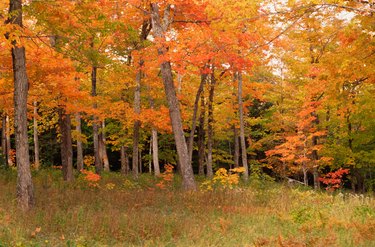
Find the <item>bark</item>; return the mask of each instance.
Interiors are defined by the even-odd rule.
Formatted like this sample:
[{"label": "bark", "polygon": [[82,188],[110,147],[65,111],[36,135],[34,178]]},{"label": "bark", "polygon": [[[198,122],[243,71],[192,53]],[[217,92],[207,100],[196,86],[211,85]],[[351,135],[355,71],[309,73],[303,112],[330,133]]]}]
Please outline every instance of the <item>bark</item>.
[{"label": "bark", "polygon": [[103,163],[104,167],[104,170],[108,172],[110,171],[109,161],[108,158],[106,146],[106,138],[104,130],[105,130],[105,120],[103,120],[102,125],[102,131],[100,135],[101,147],[101,159]]},{"label": "bark", "polygon": [[303,165],[302,169],[304,178],[304,185],[307,186],[308,186],[308,174],[307,176],[308,168],[307,170],[306,165]]},{"label": "bark", "polygon": [[239,107],[240,127],[240,140],[241,150],[242,164],[245,169],[245,171],[243,175],[243,179],[248,182],[249,175],[249,171],[247,159],[247,152],[245,139],[244,128],[244,118],[243,109],[242,90],[242,76],[241,72],[236,72],[238,73],[237,77],[238,81],[238,101]]},{"label": "bark", "polygon": [[192,125],[188,141],[188,149],[190,162],[192,162],[193,146],[194,138],[194,134],[196,129],[197,115],[200,97],[204,89],[204,85],[207,77],[206,73],[201,75],[201,80],[200,85],[197,92],[195,99],[193,113],[192,121]]},{"label": "bark", "polygon": [[160,174],[159,156],[158,145],[158,134],[156,130],[156,129],[153,128],[152,131],[152,154],[153,160],[154,172],[155,176],[159,176]]},{"label": "bark", "polygon": [[[152,147],[152,157],[154,169],[154,174],[155,176],[159,176],[160,174],[159,153],[158,146],[158,133],[156,129],[154,128],[152,128]],[[154,101],[151,96],[149,99],[151,109],[154,109]],[[150,88],[147,89],[150,91]]]},{"label": "bark", "polygon": [[61,136],[61,149],[62,169],[63,177],[64,181],[71,182],[73,179],[73,151],[72,147],[71,126],[71,122],[70,115],[65,113],[65,110],[60,108],[59,111],[59,120]]},{"label": "bark", "polygon": [[126,153],[126,147],[122,145],[121,148],[120,153],[121,151],[121,174],[126,175],[129,173],[129,164],[128,155]]},{"label": "bark", "polygon": [[82,141],[81,136],[82,138],[81,120],[80,113],[76,113],[75,115],[76,123],[77,141],[77,170],[79,171],[83,169],[84,168],[83,161],[83,152]]},{"label": "bark", "polygon": [[[170,117],[176,145],[178,157],[180,163],[182,178],[183,188],[186,190],[195,190],[197,189],[194,176],[192,167],[189,161],[189,156],[186,142],[183,129],[181,115],[179,107],[179,102],[176,93],[175,87],[173,81],[171,65],[169,61],[165,61],[160,64],[161,73],[168,104],[169,108]],[[157,3],[151,3],[151,12],[152,24],[154,32],[154,36],[160,39],[164,39],[165,37],[164,33],[169,22],[168,17],[170,9],[170,6],[166,8],[164,15],[164,21],[162,25],[161,20],[159,14],[159,7]],[[158,49],[158,53],[160,57],[164,57],[167,52],[167,48],[163,46]]]},{"label": "bark", "polygon": [[[313,150],[311,156],[312,154],[313,166],[314,164],[313,169],[314,189],[316,189],[316,190],[320,188],[319,174],[318,170],[318,166],[319,156],[317,150]],[[317,136],[313,136],[312,139],[312,145],[313,147],[318,145],[318,138]],[[317,112],[313,112],[313,116],[317,117],[316,118],[313,123],[317,126],[319,123],[319,119],[316,113]]]},{"label": "bark", "polygon": [[33,129],[34,149],[34,165],[35,169],[39,169],[40,165],[39,146],[38,131],[37,114],[38,116],[37,109],[37,103],[35,100],[33,104],[34,105],[34,109],[33,124]]},{"label": "bark", "polygon": [[198,143],[197,141],[198,149],[198,163],[199,175],[205,175],[204,171],[205,151],[205,131],[204,127],[205,121],[205,100],[204,93],[202,93],[201,96],[201,100],[200,107],[201,107],[199,120],[198,137]]},{"label": "bark", "polygon": [[234,126],[233,125],[234,139],[234,167],[237,168],[239,167],[239,157],[240,149],[239,142],[238,129]]},{"label": "bark", "polygon": [[11,143],[10,128],[10,122],[8,114],[6,117],[6,150],[7,154],[6,155],[7,161],[7,165],[9,166],[13,166],[12,153]]},{"label": "bark", "polygon": [[[95,167],[96,173],[100,174],[103,169],[103,165],[100,157],[99,150],[100,152],[99,145],[99,128],[97,118],[95,115],[93,118],[93,135],[94,149]],[[92,89],[91,96],[96,98],[97,94],[97,89],[96,91],[97,83],[97,67],[93,66],[92,69],[91,75]],[[95,102],[92,108],[96,109],[97,108],[97,104]]]},{"label": "bark", "polygon": [[[138,169],[140,165],[139,158],[139,135],[141,123],[138,119],[134,121],[133,130],[133,145],[132,166],[132,170],[133,176],[137,177],[138,175]],[[141,67],[143,62],[141,61],[140,60],[139,66],[139,70],[136,76],[136,85],[134,95],[134,111],[137,116],[140,114],[141,110],[141,101],[140,96],[141,82],[142,74]]]},{"label": "bark", "polygon": [[142,174],[143,172],[142,156],[142,150],[139,150],[139,158],[138,156],[139,162],[139,173]]},{"label": "bark", "polygon": [[2,119],[2,134],[1,139],[2,137],[1,142],[2,154],[4,161],[5,165],[7,166],[7,153],[6,136],[6,115],[4,115]]},{"label": "bark", "polygon": [[[16,159],[18,175],[17,176],[17,195],[18,205],[24,212],[32,208],[34,204],[34,191],[30,168],[29,151],[27,128],[27,108],[28,86],[28,80],[26,70],[26,65],[25,48],[13,41],[12,54],[14,85],[14,110],[15,130],[16,152]],[[22,0],[10,0],[10,9],[9,7],[10,18],[7,22],[23,27],[22,22]]]},{"label": "bark", "polygon": [[212,68],[212,73],[211,75],[209,95],[208,108],[208,114],[207,135],[207,147],[208,151],[207,156],[207,175],[208,179],[213,177],[213,153],[212,155],[213,149],[213,121],[214,123],[213,108],[214,94],[215,86],[216,82],[214,74],[214,68]]}]

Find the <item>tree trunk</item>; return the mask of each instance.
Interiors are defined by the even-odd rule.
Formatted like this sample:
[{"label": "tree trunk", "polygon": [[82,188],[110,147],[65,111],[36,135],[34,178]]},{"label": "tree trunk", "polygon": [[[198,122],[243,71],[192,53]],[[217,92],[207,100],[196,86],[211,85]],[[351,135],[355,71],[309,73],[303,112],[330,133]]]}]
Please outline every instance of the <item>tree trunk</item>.
[{"label": "tree trunk", "polygon": [[[103,165],[100,156],[99,151],[99,128],[97,118],[95,115],[93,118],[93,135],[94,149],[95,167],[96,173],[100,174],[103,169]],[[95,98],[97,95],[96,86],[97,88],[97,67],[93,66],[92,67],[91,79],[92,85],[92,91],[91,95]],[[94,109],[98,108],[97,107],[97,103],[95,102],[93,106]]]},{"label": "tree trunk", "polygon": [[197,142],[198,148],[198,163],[199,175],[203,176],[205,174],[204,172],[205,152],[205,131],[204,127],[205,121],[205,97],[203,92],[201,95],[201,100],[200,107],[201,107],[199,120],[198,139],[198,144]]},{"label": "tree trunk", "polygon": [[128,157],[126,153],[126,147],[122,145],[121,148],[120,153],[121,151],[121,174],[126,175],[129,173],[129,162]]},{"label": "tree trunk", "polygon": [[61,131],[61,149],[62,169],[63,177],[64,181],[71,182],[73,179],[73,152],[72,148],[71,127],[71,122],[70,115],[65,113],[64,109],[60,108],[59,111],[60,133]]},{"label": "tree trunk", "polygon": [[[138,119],[134,121],[133,134],[133,145],[132,166],[132,172],[134,177],[138,177],[138,170],[140,165],[139,158],[139,135],[141,123]],[[137,72],[136,79],[136,85],[134,93],[134,111],[137,116],[138,117],[141,111],[141,100],[140,95],[141,83],[142,73],[141,68],[143,61],[139,61],[139,71]]]},{"label": "tree trunk", "polygon": [[160,174],[159,156],[158,145],[158,135],[157,130],[153,128],[152,131],[152,154],[153,160],[154,172],[155,176],[159,176]]},{"label": "tree trunk", "polygon": [[[165,91],[169,108],[170,117],[179,160],[181,169],[183,188],[186,190],[196,190],[196,185],[192,167],[189,161],[189,156],[186,142],[184,134],[180,110],[179,107],[179,102],[176,93],[173,81],[171,65],[169,61],[163,61],[160,66]],[[162,28],[168,26],[168,23],[161,23],[161,19],[159,15],[159,7],[157,3],[151,3],[151,12],[152,24],[155,38],[165,39],[164,29]],[[164,57],[167,52],[167,47],[163,46],[158,49],[158,53],[160,57]],[[164,20],[168,19],[168,15],[170,10],[170,6],[166,8],[164,15]]]},{"label": "tree trunk", "polygon": [[245,139],[244,128],[244,118],[243,109],[242,90],[242,76],[241,72],[237,72],[238,74],[238,78],[237,76],[238,82],[238,101],[239,107],[240,127],[240,138],[241,150],[242,160],[242,164],[245,169],[245,171],[243,175],[243,179],[248,182],[249,174],[249,170],[247,160],[247,152]]},{"label": "tree trunk", "polygon": [[84,168],[83,159],[83,155],[82,138],[81,120],[80,113],[76,113],[75,116],[76,123],[77,141],[77,170],[79,171],[83,169]]},{"label": "tree trunk", "polygon": [[196,122],[199,103],[200,97],[202,93],[204,90],[204,86],[207,76],[206,74],[202,74],[201,76],[201,80],[200,85],[197,92],[195,99],[193,113],[192,122],[192,126],[189,137],[188,148],[190,162],[192,162],[192,158],[194,137],[196,126]]},{"label": "tree trunk", "polygon": [[[34,193],[33,184],[31,176],[27,127],[27,108],[28,86],[28,80],[26,70],[26,65],[25,48],[13,41],[12,42],[12,57],[14,81],[14,112],[15,128],[16,150],[16,159],[18,175],[17,178],[17,198],[19,207],[23,210],[26,211],[32,208],[34,204]],[[23,27],[22,22],[22,0],[10,0],[10,5],[9,12],[10,16],[7,22]]]},{"label": "tree trunk", "polygon": [[304,178],[304,185],[307,186],[308,186],[308,174],[307,176],[308,168],[307,170],[306,165],[303,165],[302,169]]},{"label": "tree trunk", "polygon": [[7,165],[9,166],[13,166],[12,151],[11,145],[10,124],[9,116],[7,114],[6,119],[6,148],[7,156],[6,154],[7,160]]},{"label": "tree trunk", "polygon": [[7,152],[6,135],[6,116],[5,114],[2,118],[2,134],[1,139],[2,137],[1,142],[2,154],[4,161],[5,165],[7,166]]},{"label": "tree trunk", "polygon": [[237,168],[239,167],[239,154],[240,150],[239,141],[238,130],[235,125],[233,125],[234,139],[234,167]]},{"label": "tree trunk", "polygon": [[105,129],[105,120],[103,120],[102,125],[102,131],[100,135],[101,137],[100,142],[101,140],[101,149],[102,161],[104,165],[104,170],[108,172],[110,171],[109,161],[108,158],[106,146],[106,142]]},{"label": "tree trunk", "polygon": [[213,113],[213,107],[214,93],[216,81],[215,78],[213,64],[212,67],[212,71],[211,75],[209,95],[208,108],[208,112],[207,137],[207,147],[208,151],[207,156],[207,177],[212,179],[213,175],[213,153],[212,155],[213,149],[213,124],[214,120]]},{"label": "tree trunk", "polygon": [[34,108],[33,124],[33,128],[34,148],[34,165],[35,169],[39,169],[40,165],[39,147],[38,130],[37,115],[38,117],[37,108],[38,110],[36,101],[33,102]]}]

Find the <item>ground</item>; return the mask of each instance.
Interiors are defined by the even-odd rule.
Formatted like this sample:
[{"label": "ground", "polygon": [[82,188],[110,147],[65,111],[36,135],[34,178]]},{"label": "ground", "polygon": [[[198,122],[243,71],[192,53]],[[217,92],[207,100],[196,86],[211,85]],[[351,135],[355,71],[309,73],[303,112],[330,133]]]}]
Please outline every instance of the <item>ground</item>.
[{"label": "ground", "polygon": [[174,176],[172,181],[164,181],[164,185],[160,186],[161,179],[157,179],[150,175],[143,175],[137,180],[114,173],[104,173],[100,180],[91,184],[80,175],[72,184],[67,184],[61,180],[60,170],[44,170],[34,173],[36,204],[34,209],[26,213],[17,210],[15,197],[16,179],[15,171],[0,172],[0,246],[224,246],[364,246],[375,246],[375,199],[371,196],[344,193],[328,193],[324,191],[317,192],[301,187],[295,188],[269,181],[254,181],[247,186],[241,185],[225,189],[214,187],[213,191],[183,192],[178,188],[179,180],[178,176]]}]

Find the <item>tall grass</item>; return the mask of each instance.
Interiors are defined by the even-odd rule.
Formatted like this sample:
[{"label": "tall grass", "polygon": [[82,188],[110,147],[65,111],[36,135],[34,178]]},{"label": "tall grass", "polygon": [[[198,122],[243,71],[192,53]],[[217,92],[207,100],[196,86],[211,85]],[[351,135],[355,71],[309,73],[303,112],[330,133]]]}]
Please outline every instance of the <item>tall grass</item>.
[{"label": "tall grass", "polygon": [[61,179],[60,173],[55,171],[40,171],[34,175],[36,198],[36,207],[31,212],[23,213],[17,209],[15,199],[15,172],[7,171],[0,174],[0,246],[220,246],[375,246],[375,206],[373,198],[360,195],[348,194],[331,195],[326,193],[287,187],[277,184],[243,187],[225,191],[216,191],[182,192],[174,185],[168,189],[163,190],[156,188],[157,179],[143,174],[138,181],[115,174],[104,174],[98,188],[88,187],[80,177],[73,184],[66,184]]}]

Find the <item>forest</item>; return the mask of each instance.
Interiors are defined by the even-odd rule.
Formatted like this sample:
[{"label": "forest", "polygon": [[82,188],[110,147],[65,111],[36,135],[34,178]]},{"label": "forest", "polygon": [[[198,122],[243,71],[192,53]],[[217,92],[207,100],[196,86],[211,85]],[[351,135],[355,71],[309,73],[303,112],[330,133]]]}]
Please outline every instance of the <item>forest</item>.
[{"label": "forest", "polygon": [[375,3],[369,0],[46,0],[0,0],[0,117],[1,121],[0,184],[0,246],[370,246],[375,245],[375,78]]}]

